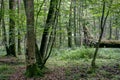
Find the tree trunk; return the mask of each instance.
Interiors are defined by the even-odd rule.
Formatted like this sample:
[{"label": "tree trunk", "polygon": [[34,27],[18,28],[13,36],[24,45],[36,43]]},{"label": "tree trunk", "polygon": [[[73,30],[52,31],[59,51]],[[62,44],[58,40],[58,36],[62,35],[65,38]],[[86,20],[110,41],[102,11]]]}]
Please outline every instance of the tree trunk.
[{"label": "tree trunk", "polygon": [[19,0],[17,0],[18,10],[18,21],[17,19],[18,23],[18,47],[17,45],[18,51],[18,55],[19,55],[23,54],[21,52],[21,29],[20,31],[21,28],[19,20],[20,18],[20,9],[21,1]]},{"label": "tree trunk", "polygon": [[110,26],[109,30],[110,28],[109,35],[109,40],[112,39],[112,19],[110,15],[110,17],[109,28]]},{"label": "tree trunk", "polygon": [[59,37],[59,47],[63,46],[62,45],[62,34],[61,30],[62,32],[61,21],[61,14],[59,17],[59,32],[60,30]]},{"label": "tree trunk", "polygon": [[76,32],[77,34],[77,30],[76,26],[77,28],[76,23],[76,0],[73,0],[74,6],[74,42],[76,47],[77,45],[77,37]]},{"label": "tree trunk", "polygon": [[1,7],[0,5],[0,23],[1,25],[2,16],[3,6],[2,8],[3,4],[3,0],[1,0],[0,3]]},{"label": "tree trunk", "polygon": [[115,40],[119,40],[119,29],[120,28],[116,27],[115,34]]},{"label": "tree trunk", "polygon": [[39,75],[40,75],[39,69],[37,65],[36,65],[35,50],[35,32],[34,28],[35,30],[34,23],[34,0],[24,0],[24,3],[26,15],[27,21],[26,20],[27,24],[27,34],[26,38],[27,36],[26,50],[26,75],[29,77],[33,77]]},{"label": "tree trunk", "polygon": [[[53,26],[55,22],[54,23],[55,19],[54,21],[55,13],[55,11],[58,9],[55,9],[58,4],[58,1],[60,0],[51,0],[50,2],[50,6],[47,18],[46,22],[43,33],[41,43],[39,55],[40,59],[41,57],[41,61],[39,61],[38,65],[41,66],[39,65],[44,64],[45,57],[44,57],[46,54],[46,52],[48,44],[50,32],[51,31],[49,31],[51,27],[51,30]],[[43,66],[42,65],[42,67],[43,67]]]},{"label": "tree trunk", "polygon": [[93,59],[91,63],[92,68],[94,69],[96,66],[95,62],[98,50],[99,50],[99,48],[103,34],[106,22],[107,18],[108,17],[110,8],[111,8],[112,0],[111,1],[110,7],[109,8],[106,14],[106,15],[105,17],[105,12],[106,2],[103,0],[103,7],[102,12],[101,21],[100,25],[101,31],[98,41],[97,46],[96,44],[96,48],[94,54]]},{"label": "tree trunk", "polygon": [[72,18],[72,0],[71,1],[70,7],[69,20],[69,26],[67,28],[68,40],[68,47],[71,48],[72,46],[72,25],[71,24],[72,20],[71,22]]},{"label": "tree trunk", "polygon": [[14,0],[9,0],[9,11],[10,9],[9,16],[10,17],[9,24],[9,53],[7,53],[7,55],[11,55],[16,56],[15,42],[15,18],[14,20],[16,6],[15,3],[16,5],[16,1]]},{"label": "tree trunk", "polygon": [[101,40],[99,47],[102,48],[120,48],[120,41],[118,40]]},{"label": "tree trunk", "polygon": [[5,26],[4,13],[4,0],[1,0],[1,12],[0,17],[2,29],[3,41],[4,47],[5,45],[6,53],[9,53],[9,49],[7,39],[6,29]]}]

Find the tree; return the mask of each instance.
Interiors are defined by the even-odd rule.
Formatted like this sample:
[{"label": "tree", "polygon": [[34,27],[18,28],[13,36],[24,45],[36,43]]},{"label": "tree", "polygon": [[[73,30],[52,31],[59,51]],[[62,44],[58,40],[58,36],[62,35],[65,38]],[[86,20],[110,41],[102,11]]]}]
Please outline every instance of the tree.
[{"label": "tree", "polygon": [[3,43],[5,47],[7,53],[9,53],[9,48],[7,42],[7,37],[5,24],[4,15],[5,15],[4,12],[5,11],[4,8],[4,0],[1,0],[1,5],[2,3],[1,8],[1,19],[0,17],[1,21],[2,31],[3,39]]},{"label": "tree", "polygon": [[26,51],[26,75],[29,77],[33,77],[37,75],[40,75],[41,71],[40,73],[38,66],[37,68],[35,53],[35,34],[34,19],[34,0],[24,0],[24,3],[26,15],[27,21],[26,19],[27,24],[26,22],[27,26],[27,36]]},{"label": "tree", "polygon": [[3,1],[1,0],[0,3],[1,7],[0,5],[0,13],[1,11],[0,16],[0,22],[1,24],[2,16],[2,12],[3,8],[2,10]]},{"label": "tree", "polygon": [[110,27],[109,32],[109,39],[112,39],[112,19],[110,15],[109,27]]},{"label": "tree", "polygon": [[17,0],[17,4],[18,12],[18,21],[17,19],[18,25],[18,47],[17,45],[18,51],[18,55],[21,55],[21,42],[20,44],[21,40],[21,29],[20,31],[21,28],[19,18],[20,20],[20,11],[21,1],[19,0]]},{"label": "tree", "polygon": [[9,24],[9,50],[7,54],[7,55],[11,55],[16,56],[15,42],[15,16],[14,18],[15,14],[16,4],[16,0],[9,0],[9,10],[10,8],[9,17],[10,17]]},{"label": "tree", "polygon": [[37,62],[39,66],[41,69],[44,68],[44,65],[49,57],[51,53],[51,49],[52,49],[55,38],[55,34],[54,36],[55,32],[55,25],[56,19],[58,15],[55,13],[57,13],[59,9],[58,4],[62,1],[60,0],[51,0],[50,3],[50,5],[48,13],[47,18],[44,29],[41,42],[39,53],[36,53],[39,55],[37,59]]},{"label": "tree", "polygon": [[74,42],[76,47],[77,45],[77,37],[76,32],[77,34],[77,30],[76,17],[76,0],[71,0],[73,1],[74,9]]},{"label": "tree", "polygon": [[68,47],[71,48],[72,46],[72,29],[71,31],[72,27],[71,23],[72,21],[72,17],[71,19],[72,15],[72,0],[71,1],[70,7],[69,20],[69,26],[67,26],[67,30],[68,40]]},{"label": "tree", "polygon": [[101,31],[98,41],[94,54],[93,59],[91,63],[92,68],[94,69],[96,66],[95,62],[98,50],[99,50],[99,46],[102,38],[105,26],[107,18],[109,14],[112,2],[112,0],[111,1],[109,8],[106,14],[106,17],[105,14],[106,2],[107,1],[103,0],[103,5],[102,12],[101,21],[100,25]]}]

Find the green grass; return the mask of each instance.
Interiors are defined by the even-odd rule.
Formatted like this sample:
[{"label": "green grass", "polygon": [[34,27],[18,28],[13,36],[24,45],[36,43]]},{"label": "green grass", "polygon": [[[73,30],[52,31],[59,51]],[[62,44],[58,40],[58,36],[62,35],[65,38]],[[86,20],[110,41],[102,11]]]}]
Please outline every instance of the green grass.
[{"label": "green grass", "polygon": [[15,70],[16,67],[21,67],[26,65],[22,64],[18,64],[16,65],[12,64],[14,65],[10,64],[1,63],[0,66],[0,80],[8,80],[11,75],[15,72],[16,72],[16,68]]},{"label": "green grass", "polygon": [[[85,58],[90,59],[93,57],[94,51],[96,49],[92,48],[87,48],[81,47],[83,48],[78,48],[74,50],[70,49],[55,50],[54,51],[52,55],[52,57],[54,57],[58,59],[65,60],[74,60],[87,59]],[[114,48],[100,48],[98,52],[97,57],[99,59],[120,59],[120,49]]]},{"label": "green grass", "polygon": [[5,64],[1,64],[0,67],[0,80],[7,80],[11,73],[12,74],[14,70],[12,67],[12,66]]},{"label": "green grass", "polygon": [[[46,65],[49,66],[53,66],[51,67],[58,66],[67,66],[76,65],[80,64],[79,65],[83,64],[87,64],[91,65],[91,62],[94,52],[95,49],[93,48],[89,48],[87,49],[83,47],[82,48],[78,48],[73,50],[74,49],[62,49],[56,50],[58,49],[53,49],[52,55],[51,56],[48,60]],[[116,48],[100,48],[97,55],[96,63],[98,66],[102,66],[103,64],[107,64],[111,65],[110,64],[112,65],[112,63],[120,63],[120,49]]]},{"label": "green grass", "polygon": [[[23,57],[21,60],[20,58],[16,59],[15,58],[8,56],[10,57],[7,57],[3,55],[1,57],[0,55],[0,60],[3,60],[1,61],[0,62],[0,80],[8,80],[11,75],[15,72],[17,71],[15,70],[19,67],[21,67],[25,66],[24,62],[23,61]],[[8,60],[6,62],[6,59],[10,59]],[[15,61],[16,62],[13,61],[14,59]],[[11,59],[12,59],[12,60],[11,61]],[[14,62],[11,62],[12,61]]]},{"label": "green grass", "polygon": [[5,70],[9,70],[9,66],[5,65],[1,65],[0,67],[0,71],[1,73],[5,71]]},{"label": "green grass", "polygon": [[120,49],[118,48],[103,48],[99,50],[98,55],[102,55],[100,57],[104,59],[120,59]]},{"label": "green grass", "polygon": [[[87,49],[83,47],[82,48],[78,48],[74,50],[72,49],[64,49],[54,50],[53,54],[52,55],[49,59],[47,64],[49,64],[46,66],[52,66],[54,63],[54,66],[66,66],[64,67],[73,66],[77,66],[77,65],[81,67],[79,68],[83,68],[85,67],[80,65],[89,65],[90,68],[92,58],[94,53],[95,48],[94,50],[94,48],[89,48]],[[104,65],[109,66],[114,66],[115,64],[119,64],[120,62],[120,49],[116,48],[100,48],[97,55],[96,63],[99,68],[100,68]],[[94,80],[98,77],[95,77],[99,75],[97,73],[99,73],[103,75],[103,76],[100,75],[101,76],[101,80],[111,79],[114,80],[119,80],[120,78],[118,75],[113,75],[109,72],[104,70],[96,70],[99,72],[95,73],[97,72],[92,72],[91,74],[87,75],[87,78],[89,78],[89,80]],[[69,69],[68,68],[65,72],[66,76],[68,76],[68,79],[66,80],[69,80],[70,76],[71,76],[71,73]],[[73,76],[75,80],[79,80],[80,75],[79,74],[79,73],[72,75]]]},{"label": "green grass", "polygon": [[56,56],[60,59],[65,60],[70,59],[74,60],[78,60],[82,58],[92,58],[94,50],[95,49],[90,48],[84,49],[86,48],[78,48],[74,50],[70,49],[63,50],[65,49],[61,50],[57,51],[59,50],[54,50],[53,55],[54,53],[55,58]]}]

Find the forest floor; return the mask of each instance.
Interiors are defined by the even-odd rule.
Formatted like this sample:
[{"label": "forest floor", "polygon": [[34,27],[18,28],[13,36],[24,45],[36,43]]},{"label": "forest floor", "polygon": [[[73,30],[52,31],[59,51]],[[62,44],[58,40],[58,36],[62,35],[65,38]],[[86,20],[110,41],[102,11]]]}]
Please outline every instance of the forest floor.
[{"label": "forest floor", "polygon": [[[0,57],[0,80],[120,80],[120,58],[111,58],[111,56],[110,55],[106,57],[105,55],[100,58],[97,59],[96,62],[98,66],[95,71],[91,71],[91,67],[90,65],[91,59],[82,59],[84,58],[78,59],[68,59],[60,58],[61,55],[57,56],[56,55],[49,58],[48,62],[47,62],[46,66],[48,69],[43,77],[27,78],[24,76],[25,70],[25,61],[22,54],[19,58],[9,57]],[[117,54],[112,54],[115,55]],[[22,60],[21,58],[22,56]],[[117,55],[118,57],[118,54]]]}]

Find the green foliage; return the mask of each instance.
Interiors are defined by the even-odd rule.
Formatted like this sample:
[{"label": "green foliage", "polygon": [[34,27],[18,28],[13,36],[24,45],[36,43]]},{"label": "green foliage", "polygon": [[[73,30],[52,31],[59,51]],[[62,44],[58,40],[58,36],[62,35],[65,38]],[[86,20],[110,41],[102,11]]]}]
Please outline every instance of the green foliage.
[{"label": "green foliage", "polygon": [[0,80],[8,80],[8,76],[9,77],[11,73],[13,73],[14,70],[13,69],[11,66],[4,64],[0,64]]},{"label": "green foliage", "polygon": [[118,75],[114,76],[115,77],[111,80],[120,80],[120,76]]},{"label": "green foliage", "polygon": [[65,72],[66,76],[70,76],[71,74],[70,70],[68,69],[66,69]]},{"label": "green foliage", "polygon": [[116,48],[111,49],[113,48],[102,48],[101,50],[100,48],[98,55],[99,53],[98,58],[109,59],[120,59],[120,50]]},{"label": "green foliage", "polygon": [[[56,49],[53,49],[53,51],[51,57],[53,57],[57,59],[64,60],[68,60],[72,61],[75,60],[79,60],[83,59],[87,60],[92,58],[94,53],[94,48],[89,48],[81,47],[83,48],[78,48],[74,50],[72,49],[58,49],[60,50]],[[98,59],[118,59],[116,60],[120,59],[120,53],[119,55],[120,50],[116,48],[112,49],[113,48],[101,48],[98,53],[97,58]]]},{"label": "green foliage", "polygon": [[6,54],[5,51],[4,46],[1,46],[0,51],[0,56],[4,56]]},{"label": "green foliage", "polygon": [[74,60],[78,60],[82,58],[87,58],[88,59],[92,58],[94,50],[95,49],[89,48],[87,48],[87,49],[83,47],[82,48],[78,48],[75,50],[70,49],[66,50],[61,50],[60,52],[56,51],[55,54],[59,56],[61,60],[62,59],[64,60],[69,59]]},{"label": "green foliage", "polygon": [[2,73],[4,71],[9,69],[10,68],[6,65],[1,65],[0,68],[0,72]]}]

